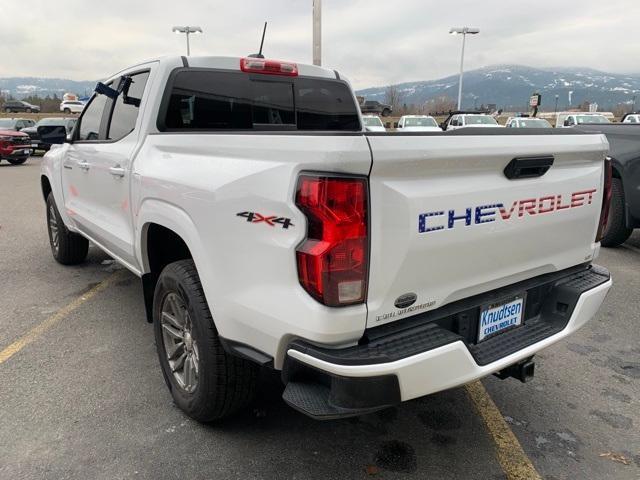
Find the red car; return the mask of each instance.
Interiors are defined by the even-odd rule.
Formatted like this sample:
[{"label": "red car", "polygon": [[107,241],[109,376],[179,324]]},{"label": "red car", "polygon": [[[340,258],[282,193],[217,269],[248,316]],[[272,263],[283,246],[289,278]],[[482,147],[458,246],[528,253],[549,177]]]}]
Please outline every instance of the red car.
[{"label": "red car", "polygon": [[0,160],[4,159],[13,165],[24,164],[32,152],[31,145],[31,141],[29,135],[24,133],[12,130],[0,130]]}]

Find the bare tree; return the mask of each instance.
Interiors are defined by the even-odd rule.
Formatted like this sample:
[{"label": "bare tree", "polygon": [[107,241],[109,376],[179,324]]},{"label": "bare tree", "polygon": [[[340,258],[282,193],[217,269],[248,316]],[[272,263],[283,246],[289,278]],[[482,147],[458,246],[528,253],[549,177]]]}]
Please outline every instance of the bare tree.
[{"label": "bare tree", "polygon": [[404,95],[398,88],[397,86],[393,85],[388,85],[385,90],[385,103],[391,105],[394,111],[399,111],[403,103]]},{"label": "bare tree", "polygon": [[443,96],[434,97],[428,100],[425,103],[423,107],[424,112],[430,114],[442,114],[456,109],[457,105],[456,101],[450,97],[445,95],[441,95]]}]

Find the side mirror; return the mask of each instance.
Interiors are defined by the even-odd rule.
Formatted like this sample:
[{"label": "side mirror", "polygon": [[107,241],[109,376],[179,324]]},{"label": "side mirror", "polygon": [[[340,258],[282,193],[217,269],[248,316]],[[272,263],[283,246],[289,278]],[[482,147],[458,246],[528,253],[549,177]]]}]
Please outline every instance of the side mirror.
[{"label": "side mirror", "polygon": [[565,127],[570,126],[570,123],[568,119],[566,119],[563,124]]},{"label": "side mirror", "polygon": [[38,134],[42,142],[46,144],[64,144],[67,140],[67,133],[65,127],[61,125],[59,126],[46,125],[44,126],[39,126],[37,129]]}]

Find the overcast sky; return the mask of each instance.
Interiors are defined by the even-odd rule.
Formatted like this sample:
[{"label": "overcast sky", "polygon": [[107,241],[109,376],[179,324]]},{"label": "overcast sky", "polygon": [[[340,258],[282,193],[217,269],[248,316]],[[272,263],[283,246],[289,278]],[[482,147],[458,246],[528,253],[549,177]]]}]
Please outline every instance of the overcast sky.
[{"label": "overcast sky", "polygon": [[[323,0],[323,65],[340,70],[358,88],[408,81],[433,79],[456,73],[459,67],[461,38],[448,35],[448,27],[468,25],[481,28],[481,34],[468,39],[465,66],[469,69],[496,64],[514,63],[540,67],[583,66],[618,73],[640,73],[640,42],[638,35],[640,1],[636,0],[437,0]],[[257,51],[262,22],[270,22],[264,49],[267,57],[311,63],[311,0],[77,0],[31,0],[27,2],[0,0],[0,76],[38,76],[91,80],[105,77],[129,65],[148,58],[168,54],[185,54],[185,38],[171,33],[172,25],[200,25],[206,33],[192,38],[192,55],[244,55]]]}]

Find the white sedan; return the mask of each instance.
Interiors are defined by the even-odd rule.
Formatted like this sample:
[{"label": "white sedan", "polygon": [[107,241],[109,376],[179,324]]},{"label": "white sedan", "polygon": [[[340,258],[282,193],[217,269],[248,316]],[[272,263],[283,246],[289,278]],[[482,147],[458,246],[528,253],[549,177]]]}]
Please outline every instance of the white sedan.
[{"label": "white sedan", "polygon": [[381,120],[378,116],[374,115],[365,115],[361,118],[363,118],[363,122],[366,130],[372,132],[387,132]]},{"label": "white sedan", "polygon": [[434,131],[432,132],[442,131],[437,122],[433,117],[425,115],[406,115],[401,117],[396,128],[404,131],[423,132],[427,132]]}]

